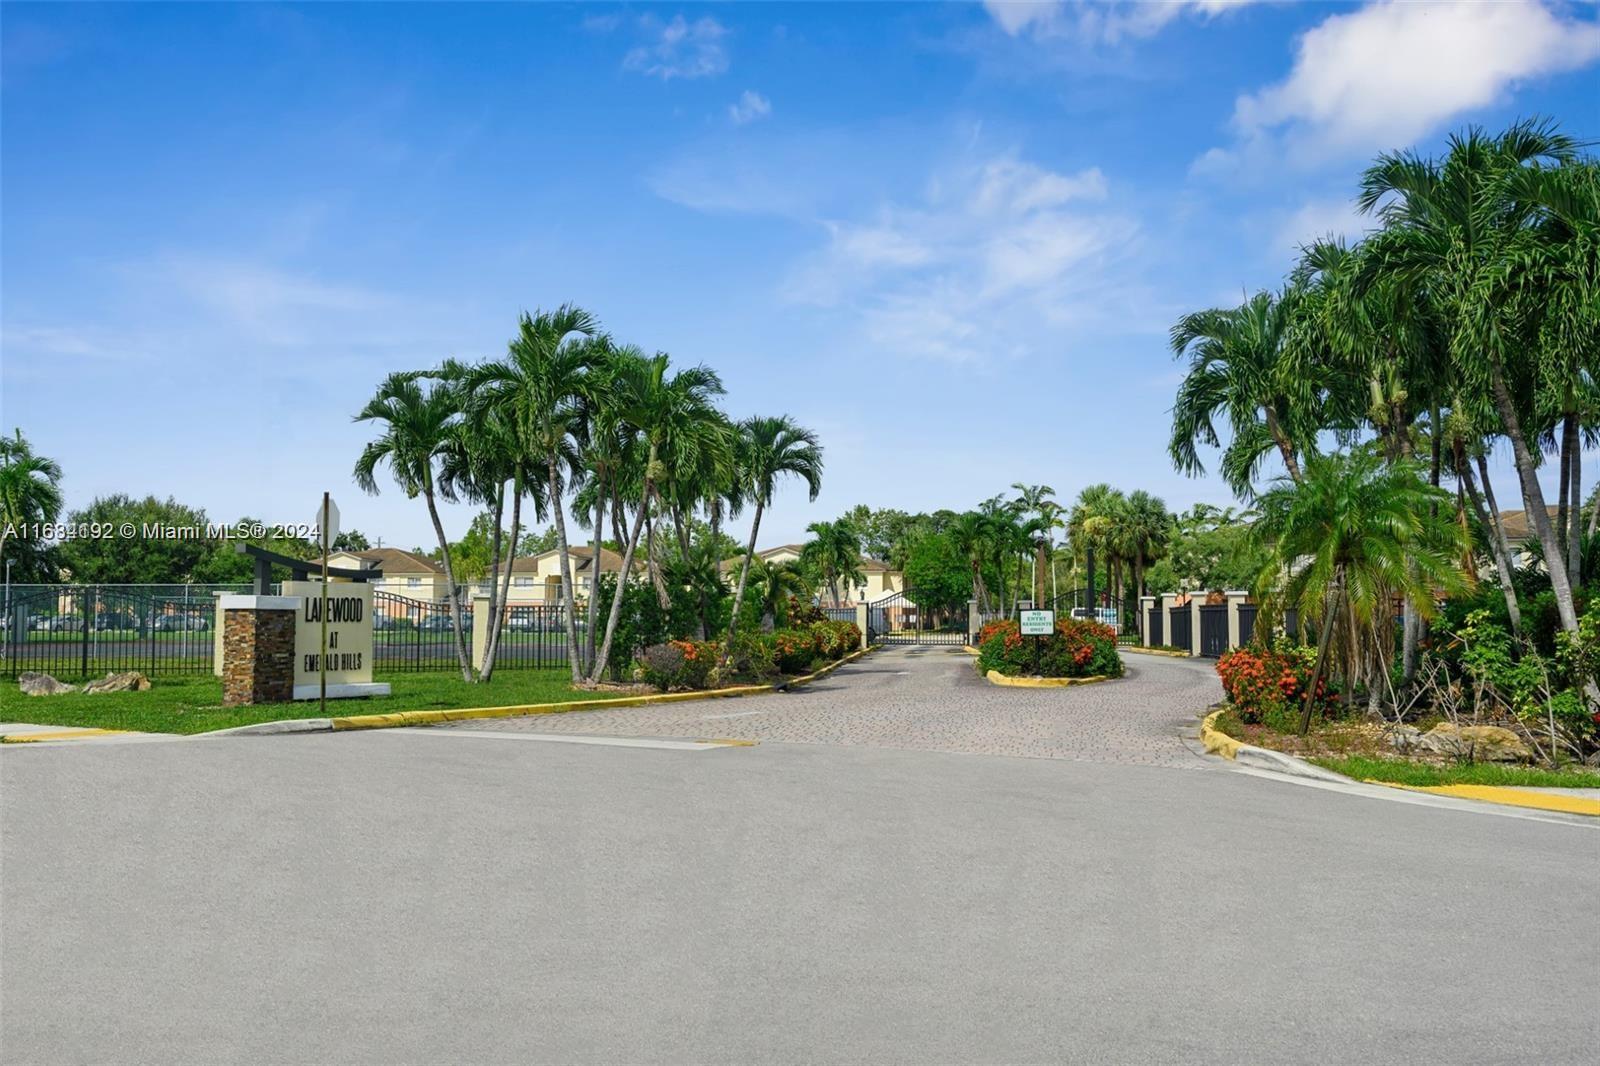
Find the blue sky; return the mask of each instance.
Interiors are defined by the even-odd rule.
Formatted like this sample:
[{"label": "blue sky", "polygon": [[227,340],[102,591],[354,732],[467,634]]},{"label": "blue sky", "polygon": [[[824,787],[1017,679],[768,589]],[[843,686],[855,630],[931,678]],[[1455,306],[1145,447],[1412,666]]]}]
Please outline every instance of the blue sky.
[{"label": "blue sky", "polygon": [[346,523],[394,545],[432,544],[424,511],[392,489],[364,498],[348,474],[368,431],[349,418],[387,371],[500,353],[520,311],[572,301],[594,311],[616,337],[721,371],[731,414],[787,412],[821,432],[829,466],[820,501],[784,494],[765,524],[764,543],[801,538],[805,524],[862,502],[911,510],[967,507],[1017,481],[1050,483],[1064,499],[1096,480],[1158,492],[1174,507],[1230,500],[1219,480],[1179,477],[1165,458],[1167,415],[1178,374],[1164,337],[1176,315],[1278,284],[1301,240],[1362,229],[1348,202],[1361,166],[1376,150],[1411,145],[1434,151],[1451,128],[1544,113],[1582,137],[1600,137],[1600,28],[1594,6],[1199,3],[1065,4],[65,6],[4,5],[0,109],[0,419],[63,463],[69,507],[108,492],[172,494],[220,519],[307,520],[326,487],[340,500]]}]

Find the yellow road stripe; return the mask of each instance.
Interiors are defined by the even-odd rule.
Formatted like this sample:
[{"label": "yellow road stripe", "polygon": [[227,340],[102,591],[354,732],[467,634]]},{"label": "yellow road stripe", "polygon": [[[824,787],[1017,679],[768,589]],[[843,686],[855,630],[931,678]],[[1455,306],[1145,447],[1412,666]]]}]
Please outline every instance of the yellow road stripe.
[{"label": "yellow road stripe", "polygon": [[1375,781],[1368,781],[1373,784],[1381,784],[1400,789],[1563,813],[1600,817],[1600,801],[1581,797],[1534,792],[1510,787],[1474,785],[1414,786]]},{"label": "yellow road stripe", "polygon": [[8,734],[0,738],[1,743],[27,743],[54,740],[83,738],[108,735],[121,735],[131,731],[91,728],[82,728],[57,731],[20,734]]}]

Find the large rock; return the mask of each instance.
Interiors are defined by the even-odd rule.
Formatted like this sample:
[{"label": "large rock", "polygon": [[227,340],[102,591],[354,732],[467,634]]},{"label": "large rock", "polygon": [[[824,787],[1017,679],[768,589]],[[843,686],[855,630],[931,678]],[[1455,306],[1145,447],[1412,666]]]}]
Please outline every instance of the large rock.
[{"label": "large rock", "polygon": [[105,678],[88,683],[83,691],[90,694],[99,694],[129,691],[144,691],[150,689],[151,683],[145,675],[136,671],[119,673],[108,672]]},{"label": "large rock", "polygon": [[1392,747],[1402,752],[1415,750],[1420,746],[1423,736],[1422,732],[1414,726],[1402,724],[1394,727],[1387,736],[1387,743]]},{"label": "large rock", "polygon": [[1470,758],[1477,761],[1504,762],[1527,761],[1533,754],[1515,733],[1502,727],[1485,725],[1459,726],[1449,722],[1442,722],[1422,736],[1418,745],[1421,750],[1454,757]]},{"label": "large rock", "polygon": [[49,674],[30,672],[24,672],[19,675],[19,686],[22,692],[30,696],[36,696],[72,693],[77,691],[76,687],[59,681]]}]

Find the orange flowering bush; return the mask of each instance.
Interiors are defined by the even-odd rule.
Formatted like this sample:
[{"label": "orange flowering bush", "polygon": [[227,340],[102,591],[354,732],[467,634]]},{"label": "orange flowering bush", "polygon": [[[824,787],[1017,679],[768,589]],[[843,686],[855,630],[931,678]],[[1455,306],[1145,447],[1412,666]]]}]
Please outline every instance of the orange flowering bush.
[{"label": "orange flowering bush", "polygon": [[[1272,723],[1276,719],[1288,720],[1290,709],[1298,706],[1304,698],[1314,665],[1314,651],[1308,648],[1286,647],[1271,649],[1244,647],[1226,653],[1219,659],[1216,667],[1226,694],[1242,721]],[[1336,695],[1325,680],[1318,680],[1316,706],[1325,711],[1334,706]]]}]

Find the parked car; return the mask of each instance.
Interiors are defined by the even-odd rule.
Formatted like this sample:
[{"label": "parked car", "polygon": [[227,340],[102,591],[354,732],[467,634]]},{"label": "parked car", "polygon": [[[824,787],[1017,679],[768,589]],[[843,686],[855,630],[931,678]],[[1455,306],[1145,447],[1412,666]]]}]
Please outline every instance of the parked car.
[{"label": "parked car", "polygon": [[74,632],[81,631],[83,627],[83,619],[76,615],[57,615],[38,619],[34,624],[34,630],[50,632]]},{"label": "parked car", "polygon": [[197,615],[167,614],[156,617],[153,629],[158,632],[199,631],[204,631],[210,628],[210,623],[205,617]]},{"label": "parked car", "polygon": [[94,626],[95,631],[100,632],[136,629],[138,623],[130,613],[113,611],[111,612],[104,612],[96,616]]},{"label": "parked car", "polygon": [[[452,628],[452,621],[448,612],[433,613],[416,626],[420,630],[426,632],[449,632]],[[472,615],[468,612],[463,612],[462,619],[463,630],[470,630],[472,625]]]}]

